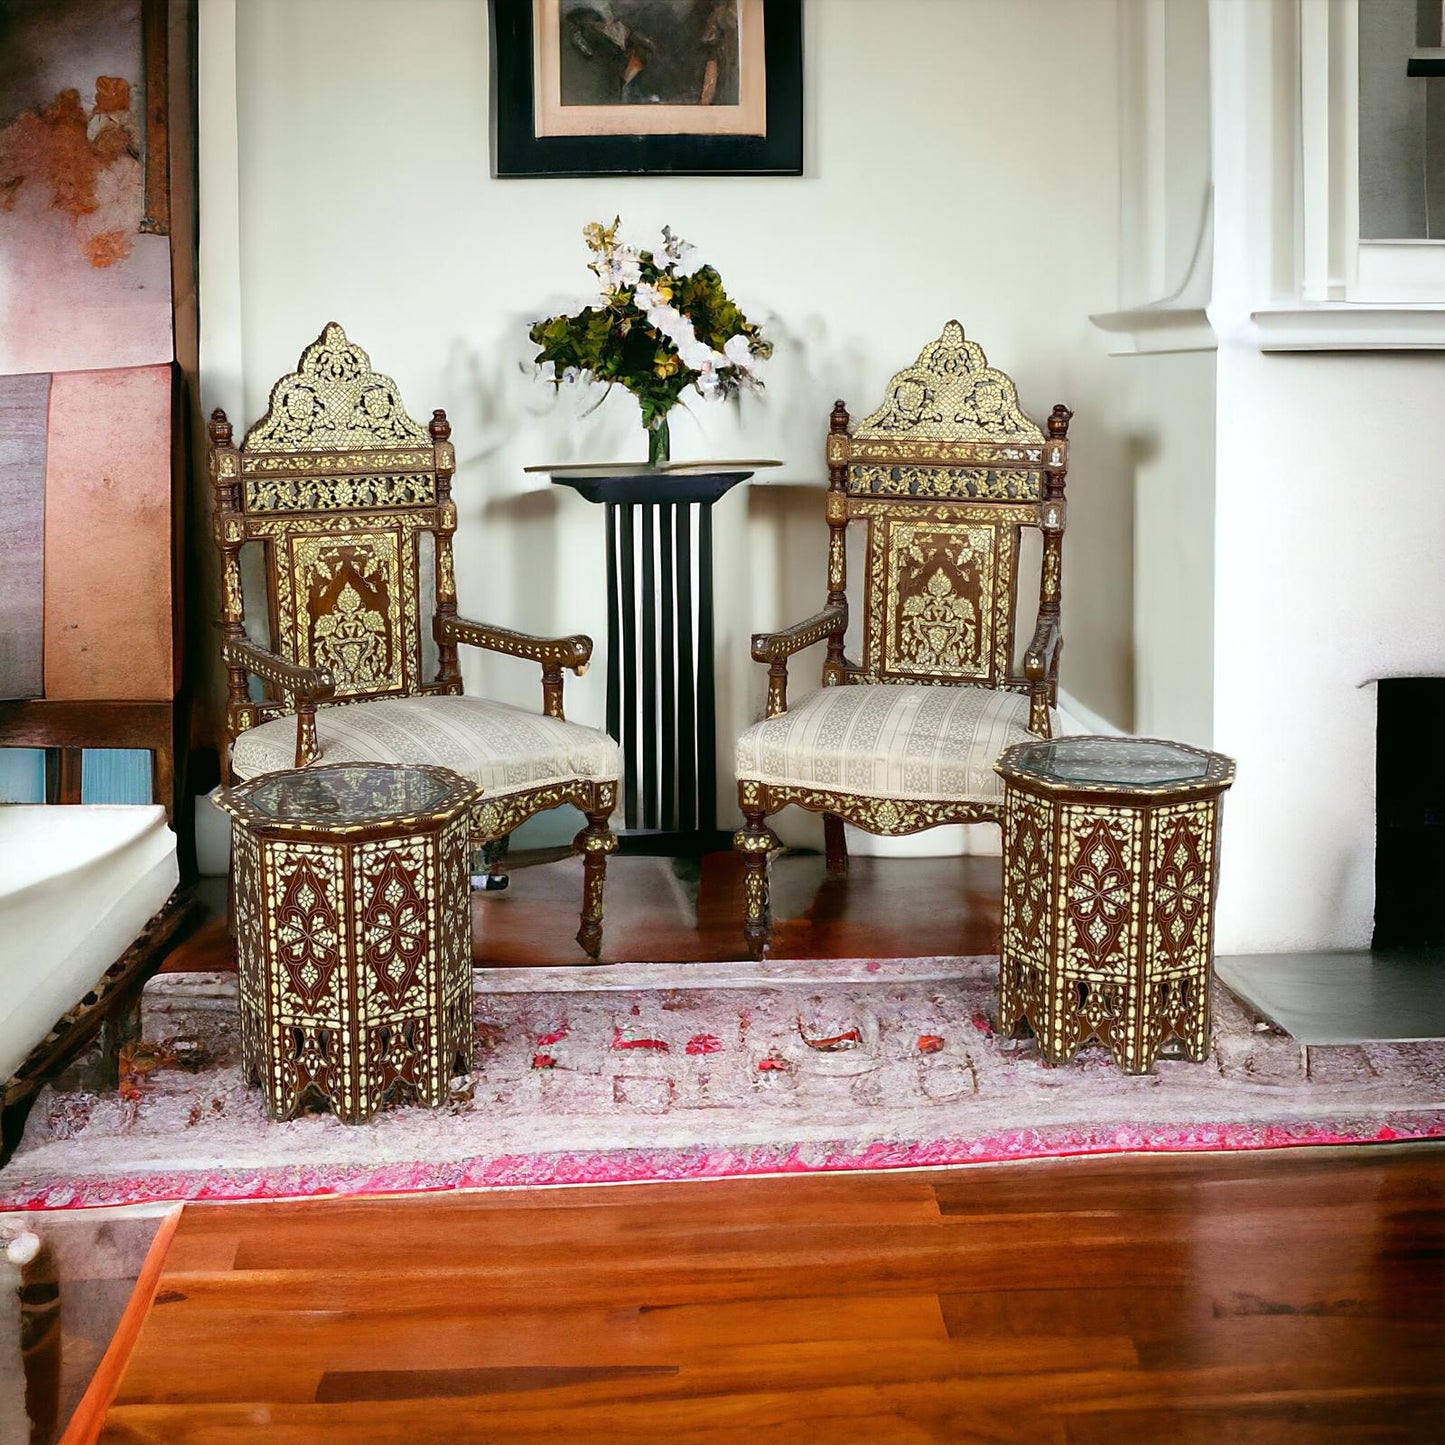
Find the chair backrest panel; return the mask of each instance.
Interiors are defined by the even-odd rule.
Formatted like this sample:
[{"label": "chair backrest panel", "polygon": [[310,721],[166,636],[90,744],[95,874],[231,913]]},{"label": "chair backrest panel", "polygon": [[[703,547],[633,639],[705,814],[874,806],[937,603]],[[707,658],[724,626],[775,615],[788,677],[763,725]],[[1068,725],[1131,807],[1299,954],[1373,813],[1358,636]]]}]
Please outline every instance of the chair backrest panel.
[{"label": "chair backrest panel", "polygon": [[865,587],[864,654],[857,680],[892,679],[925,682],[968,682],[990,687],[1002,686],[1011,671],[1012,620],[1018,543],[1018,528],[975,508],[941,505],[930,507],[852,508],[850,514],[868,519],[870,529]]},{"label": "chair backrest panel", "polygon": [[[303,353],[297,368],[274,385],[266,413],[247,433],[239,448],[229,446],[229,425],[213,426],[212,468],[218,496],[218,534],[227,564],[223,579],[224,622],[228,628],[243,618],[239,570],[229,559],[245,543],[262,543],[272,650],[287,661],[330,670],[338,702],[461,689],[453,666],[431,681],[425,672],[432,613],[456,607],[450,542],[457,521],[449,483],[456,462],[443,412],[425,427],[408,415],[392,378],[373,371],[367,354],[333,322]],[[232,695],[232,732],[289,709],[281,699],[255,704]]]},{"label": "chair backrest panel", "polygon": [[829,597],[836,601],[846,569],[839,534],[850,520],[866,523],[862,656],[834,681],[900,681],[1026,688],[1025,679],[1014,675],[1020,527],[1036,527],[1053,536],[1053,602],[1057,601],[1057,535],[1063,528],[1062,479],[1066,452],[1063,436],[1049,434],[1020,410],[1012,378],[989,366],[980,346],[966,339],[958,322],[950,322],[913,364],[890,379],[883,404],[849,432],[846,411],[836,410],[828,445],[831,485],[829,520],[835,535]]},{"label": "chair backrest panel", "polygon": [[419,647],[420,590],[417,560],[417,528],[394,524],[309,531],[288,527],[274,539],[269,570],[275,619],[273,634],[278,654],[301,665],[326,667],[334,674],[337,699],[412,694],[422,680]]}]

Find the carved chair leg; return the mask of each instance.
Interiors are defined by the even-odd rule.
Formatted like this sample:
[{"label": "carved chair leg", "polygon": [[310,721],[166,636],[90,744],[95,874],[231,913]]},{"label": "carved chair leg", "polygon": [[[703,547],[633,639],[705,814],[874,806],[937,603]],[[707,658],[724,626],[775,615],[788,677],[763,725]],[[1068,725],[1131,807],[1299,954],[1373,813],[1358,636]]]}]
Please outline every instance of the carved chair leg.
[{"label": "carved chair leg", "polygon": [[825,812],[823,815],[827,872],[831,875],[842,875],[847,873],[849,864],[844,821],[839,815]]},{"label": "carved chair leg", "polygon": [[616,849],[617,842],[609,827],[607,813],[588,811],[586,815],[588,826],[578,833],[573,843],[574,850],[582,854],[584,865],[584,896],[580,927],[576,937],[578,943],[591,958],[598,958],[601,949],[604,887],[607,855]]},{"label": "carved chair leg", "polygon": [[745,827],[734,835],[734,848],[744,856],[745,905],[744,934],[749,955],[754,959],[762,959],[767,951],[771,932],[771,916],[768,873],[769,853],[780,845],[777,836],[766,826],[765,813],[749,811],[744,813]]}]

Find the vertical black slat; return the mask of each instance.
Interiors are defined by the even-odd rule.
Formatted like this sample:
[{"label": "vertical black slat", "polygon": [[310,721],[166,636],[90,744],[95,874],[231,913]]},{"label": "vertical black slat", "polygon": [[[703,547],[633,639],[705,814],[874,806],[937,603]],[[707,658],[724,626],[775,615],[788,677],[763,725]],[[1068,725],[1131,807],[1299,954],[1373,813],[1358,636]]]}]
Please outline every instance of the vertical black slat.
[{"label": "vertical black slat", "polygon": [[634,551],[634,507],[624,504],[620,509],[619,557],[621,576],[622,697],[624,701],[620,741],[624,754],[624,817],[626,828],[639,827],[638,792],[637,657],[636,573]]},{"label": "vertical black slat", "polygon": [[700,504],[698,555],[699,575],[697,588],[698,642],[697,674],[698,680],[698,828],[701,833],[710,834],[716,830],[716,727],[714,689],[714,652],[711,502]]},{"label": "vertical black slat", "polygon": [[640,665],[642,689],[641,723],[642,745],[642,775],[641,796],[644,828],[658,828],[658,666],[657,641],[656,504],[648,503],[641,506],[642,528],[642,552]]},{"label": "vertical black slat", "polygon": [[694,592],[691,539],[692,503],[682,503],[677,506],[675,518],[678,667],[677,680],[678,710],[678,829],[685,834],[697,826],[696,732],[696,694],[693,638]]},{"label": "vertical black slat", "polygon": [[609,502],[606,506],[607,625],[607,647],[606,724],[608,733],[615,739],[620,739],[621,697],[620,675],[621,663],[619,582],[618,569],[618,506]]},{"label": "vertical black slat", "polygon": [[658,508],[658,531],[661,571],[659,606],[661,629],[661,728],[660,751],[661,779],[661,826],[667,830],[676,830],[676,779],[677,755],[676,736],[677,688],[675,623],[677,602],[674,574],[674,504],[665,501]]}]

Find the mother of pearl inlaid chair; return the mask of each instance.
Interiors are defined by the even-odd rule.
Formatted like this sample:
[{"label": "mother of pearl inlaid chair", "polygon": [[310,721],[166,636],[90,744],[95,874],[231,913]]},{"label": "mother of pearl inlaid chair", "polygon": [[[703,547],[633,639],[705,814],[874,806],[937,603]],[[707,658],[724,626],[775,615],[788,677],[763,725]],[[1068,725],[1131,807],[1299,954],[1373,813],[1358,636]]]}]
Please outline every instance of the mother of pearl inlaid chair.
[{"label": "mother of pearl inlaid chair", "polygon": [[[482,785],[484,792],[470,819],[473,846],[495,844],[534,813],[572,803],[588,820],[573,844],[584,858],[584,896],[578,942],[594,958],[600,952],[606,855],[617,846],[607,820],[617,804],[618,746],[603,732],[563,720],[563,672],[584,672],[594,644],[582,634],[546,639],[458,617],[452,551],[458,512],[450,491],[456,460],[445,411],[437,410],[425,428],[408,415],[392,378],[373,371],[368,356],[333,322],[272,390],[268,410],[236,447],[225,412],[213,411],[209,428],[216,536],[222,555],[223,656],[228,675],[226,780],[326,762],[439,763]],[[540,713],[464,693],[457,649],[465,644],[532,661],[543,669]],[[246,633],[241,555],[247,544],[260,544],[271,645],[257,645]]]},{"label": "mother of pearl inlaid chair", "polygon": [[[952,320],[911,366],[891,378],[883,405],[853,429],[842,400],[832,410],[827,446],[828,596],[823,610],[793,627],[752,637],[752,657],[770,666],[766,717],[739,737],[735,760],[744,826],[734,837],[745,866],[745,938],[753,958],[766,953],[771,927],[767,867],[778,840],[764,819],[791,803],[823,814],[829,872],[846,872],[845,821],[872,834],[899,836],[954,822],[1002,822],[1002,785],[992,766],[1005,747],[1031,736],[1050,736],[1061,644],[1060,583],[1069,409],[1056,405],[1043,428],[1020,411],[1014,384]],[[1015,640],[1021,528],[1042,530],[1038,620],[1019,667]],[[848,627],[847,564],[850,523],[863,531],[861,658],[844,656]],[[789,656],[822,641],[827,643],[821,689],[790,708],[786,689]]]}]

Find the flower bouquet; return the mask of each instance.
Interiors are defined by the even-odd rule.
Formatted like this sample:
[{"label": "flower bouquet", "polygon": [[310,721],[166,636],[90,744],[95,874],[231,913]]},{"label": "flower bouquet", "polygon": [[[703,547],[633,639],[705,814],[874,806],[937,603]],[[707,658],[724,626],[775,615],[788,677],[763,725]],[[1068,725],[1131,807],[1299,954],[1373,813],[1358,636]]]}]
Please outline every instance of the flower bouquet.
[{"label": "flower bouquet", "polygon": [[715,268],[688,264],[692,248],[664,226],[658,250],[639,249],[618,239],[619,217],[608,228],[593,222],[582,233],[594,257],[588,266],[600,280],[601,301],[570,316],[557,316],[534,324],[528,335],[541,349],[535,362],[552,364],[554,385],[584,377],[623,385],[637,398],[648,437],[648,466],[659,466],[669,459],[668,413],[689,385],[705,398],[721,400],[747,387],[762,387],[754,366],[771,355],[772,347],[726,293]]}]

